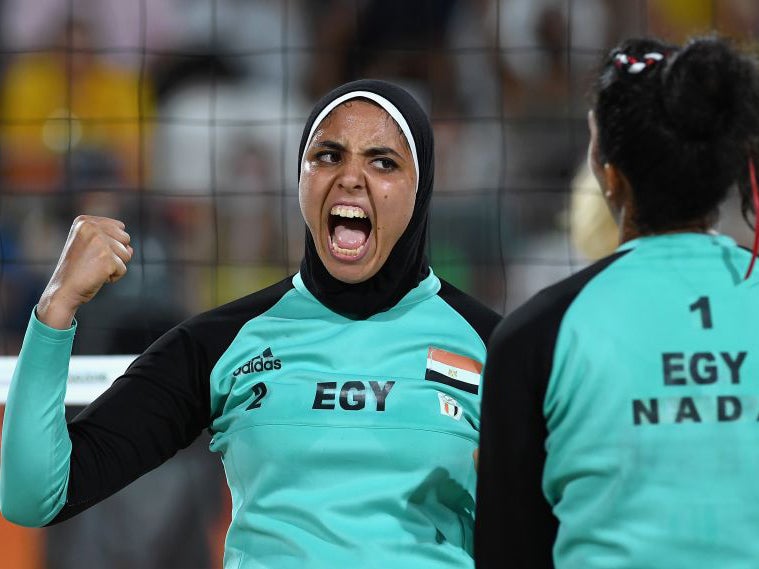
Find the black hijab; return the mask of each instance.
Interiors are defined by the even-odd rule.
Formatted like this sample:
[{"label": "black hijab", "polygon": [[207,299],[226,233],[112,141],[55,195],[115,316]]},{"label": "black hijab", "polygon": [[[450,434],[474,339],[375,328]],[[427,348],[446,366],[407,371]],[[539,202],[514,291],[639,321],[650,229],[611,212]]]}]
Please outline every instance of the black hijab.
[{"label": "black hijab", "polygon": [[[329,274],[319,257],[310,230],[306,231],[305,255],[300,270],[304,284],[317,299],[333,311],[352,319],[365,319],[375,314],[389,309],[429,274],[429,266],[425,254],[429,208],[433,185],[434,171],[434,154],[432,129],[428,118],[414,98],[402,88],[386,82],[375,80],[358,80],[340,86],[323,97],[312,110],[303,131],[298,155],[299,179],[303,156],[315,122],[324,109],[337,99],[350,94],[349,99],[364,97],[361,92],[374,94],[395,106],[407,123],[416,149],[418,166],[416,199],[412,216],[408,225],[379,271],[371,278],[360,283],[351,284],[340,281]],[[380,99],[379,104],[387,111],[385,104]]]}]

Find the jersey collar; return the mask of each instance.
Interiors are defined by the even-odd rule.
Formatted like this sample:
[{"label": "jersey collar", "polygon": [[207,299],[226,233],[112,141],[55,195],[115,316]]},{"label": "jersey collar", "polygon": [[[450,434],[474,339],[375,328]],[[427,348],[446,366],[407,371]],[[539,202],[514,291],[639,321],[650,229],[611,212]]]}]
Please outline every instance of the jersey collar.
[{"label": "jersey collar", "polygon": [[[441,282],[430,267],[429,273],[417,286],[413,288],[396,303],[390,310],[395,308],[409,305],[423,301],[437,294],[441,287]],[[314,302],[324,305],[311,293],[304,283],[300,271],[293,276],[292,281],[295,289],[301,294]],[[385,312],[380,312],[368,318],[373,319],[380,316]]]},{"label": "jersey collar", "polygon": [[735,240],[727,235],[715,233],[702,233],[688,232],[686,233],[673,233],[653,235],[640,237],[624,243],[617,248],[616,252],[626,251],[636,248],[644,247],[655,244],[684,245],[690,245],[698,247],[707,245],[732,246],[736,245]]}]

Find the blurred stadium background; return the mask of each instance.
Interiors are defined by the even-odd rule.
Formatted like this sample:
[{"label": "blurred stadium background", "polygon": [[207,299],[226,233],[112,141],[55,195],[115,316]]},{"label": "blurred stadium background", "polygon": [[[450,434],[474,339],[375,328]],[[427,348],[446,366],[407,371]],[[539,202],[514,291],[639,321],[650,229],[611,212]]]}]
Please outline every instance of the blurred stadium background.
[{"label": "blurred stadium background", "polygon": [[[584,168],[589,81],[603,53],[625,36],[650,34],[674,41],[716,30],[752,50],[759,32],[759,2],[745,0],[0,0],[0,355],[17,355],[31,310],[52,271],[73,218],[82,212],[125,220],[137,252],[126,278],[81,309],[75,355],[135,354],[182,318],[274,283],[298,268],[305,233],[297,202],[296,159],[300,131],[313,101],[335,85],[359,77],[385,78],[402,84],[417,96],[432,117],[436,138],[436,191],[433,203],[430,254],[435,271],[504,315],[540,289],[614,249],[616,233],[597,189]],[[205,438],[121,493],[70,522],[45,530],[23,530],[0,519],[0,568],[219,568],[230,505],[218,457],[207,452]],[[725,208],[722,230],[747,245],[751,236],[733,203]]]}]

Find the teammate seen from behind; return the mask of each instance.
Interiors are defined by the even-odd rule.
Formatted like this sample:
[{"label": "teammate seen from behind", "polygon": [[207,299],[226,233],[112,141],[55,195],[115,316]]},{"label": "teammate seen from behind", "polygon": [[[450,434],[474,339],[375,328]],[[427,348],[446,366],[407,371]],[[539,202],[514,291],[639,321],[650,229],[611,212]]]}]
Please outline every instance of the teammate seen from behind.
[{"label": "teammate seen from behind", "polygon": [[38,526],[62,521],[110,495],[189,444],[204,428],[212,432],[211,450],[221,453],[234,505],[225,551],[225,566],[282,569],[353,567],[436,569],[473,567],[475,469],[471,455],[479,440],[480,376],[487,340],[498,319],[496,314],[434,276],[424,255],[433,176],[433,138],[428,118],[410,95],[392,84],[366,80],[341,86],[317,103],[304,129],[299,152],[299,197],[308,230],[301,272],[269,288],[186,321],[155,342],[109,390],[67,426],[62,406],[77,308],[93,297],[104,283],[121,278],[133,253],[123,224],[110,219],[79,217],[74,224],[59,264],[31,319],[12,383],[4,422],[0,487],[3,515],[19,524]]},{"label": "teammate seen from behind", "polygon": [[759,370],[755,326],[759,318],[759,274],[749,271],[754,256],[714,230],[719,205],[735,183],[741,191],[746,215],[758,199],[754,171],[759,131],[759,78],[755,64],[718,39],[696,39],[681,48],[651,40],[628,40],[610,54],[599,75],[591,123],[590,164],[619,223],[621,246],[610,256],[542,292],[502,322],[493,334],[485,373],[475,542],[477,569],[509,567],[516,569],[604,569],[608,568],[729,569],[755,567],[759,558]]}]

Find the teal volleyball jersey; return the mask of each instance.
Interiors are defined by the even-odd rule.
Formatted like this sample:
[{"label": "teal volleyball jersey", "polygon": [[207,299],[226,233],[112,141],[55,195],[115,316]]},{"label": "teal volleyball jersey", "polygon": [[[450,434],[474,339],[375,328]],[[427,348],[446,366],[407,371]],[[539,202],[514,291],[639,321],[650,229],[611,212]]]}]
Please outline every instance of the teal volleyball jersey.
[{"label": "teal volleyball jersey", "polygon": [[623,245],[616,254],[541,293],[500,325],[494,334],[485,375],[477,531],[477,567],[583,569],[746,569],[759,566],[759,367],[755,326],[759,319],[759,279],[742,280],[751,255],[725,236],[675,234],[642,238]]},{"label": "teal volleyball jersey", "polygon": [[[472,455],[479,438],[480,381],[486,340],[498,317],[431,274],[391,309],[364,320],[349,320],[327,309],[310,294],[298,275],[268,289],[187,321],[153,344],[102,397],[66,428],[19,411],[32,400],[62,415],[62,405],[54,394],[39,394],[40,386],[61,392],[66,377],[42,378],[30,360],[55,357],[67,362],[69,345],[51,347],[37,336],[39,321],[30,326],[14,380],[3,435],[2,508],[30,526],[63,520],[108,495],[186,446],[205,427],[212,433],[211,449],[221,454],[232,495],[233,511],[225,549],[225,568],[328,568],[340,567],[457,568],[473,566],[474,497],[476,478]],[[48,449],[30,443],[41,438],[61,454],[54,467],[24,479],[19,462]],[[50,458],[34,457],[40,465]],[[16,492],[27,497],[20,504]]]}]

